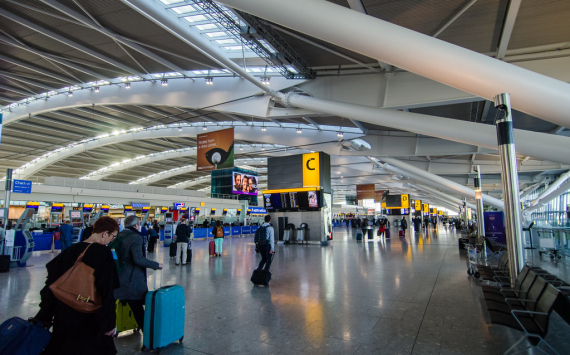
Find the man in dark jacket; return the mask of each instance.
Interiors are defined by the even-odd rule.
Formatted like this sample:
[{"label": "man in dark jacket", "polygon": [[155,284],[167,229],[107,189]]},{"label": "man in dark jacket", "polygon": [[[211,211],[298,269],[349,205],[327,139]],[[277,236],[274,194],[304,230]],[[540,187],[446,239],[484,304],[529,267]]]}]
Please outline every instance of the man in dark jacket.
[{"label": "man in dark jacket", "polygon": [[71,227],[71,223],[70,220],[66,220],[64,224],[62,224],[59,228],[59,232],[61,233],[60,237],[61,249],[62,252],[67,248],[71,246],[73,237],[74,229],[72,225]]},{"label": "man in dark jacket", "polygon": [[157,220],[155,220],[152,228],[159,236],[160,234],[160,227]]},{"label": "man in dark jacket", "polygon": [[408,227],[408,223],[405,217],[405,215],[402,219],[401,223],[401,227],[404,232],[405,235],[406,230]]},{"label": "man in dark jacket", "polygon": [[81,235],[81,240],[82,242],[90,238],[93,232],[93,225],[95,221],[91,219],[90,221],[89,219],[88,227],[84,229]]},{"label": "man in dark jacket", "polygon": [[188,245],[190,234],[190,230],[187,224],[187,220],[183,219],[178,225],[176,229],[176,239],[177,249],[175,261],[175,265],[180,265],[181,261],[184,266],[187,260],[187,255]]},{"label": "man in dark jacket", "polygon": [[128,216],[124,222],[125,229],[117,236],[119,241],[118,250],[115,250],[119,261],[119,272],[120,288],[116,289],[114,293],[115,299],[127,302],[132,310],[135,320],[141,329],[144,322],[144,300],[148,289],[147,284],[146,269],[149,268],[156,270],[162,269],[162,265],[145,257],[144,238],[138,231],[140,224],[140,219],[135,216]]},{"label": "man in dark jacket", "polygon": [[420,216],[416,215],[413,220],[414,224],[415,231],[418,232],[420,231],[421,227],[422,220]]}]

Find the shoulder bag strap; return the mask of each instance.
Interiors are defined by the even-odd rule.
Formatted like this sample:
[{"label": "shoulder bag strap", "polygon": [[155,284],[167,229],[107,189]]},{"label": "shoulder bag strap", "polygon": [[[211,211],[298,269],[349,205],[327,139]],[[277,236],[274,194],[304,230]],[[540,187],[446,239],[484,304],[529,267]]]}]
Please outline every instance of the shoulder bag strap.
[{"label": "shoulder bag strap", "polygon": [[79,256],[74,264],[74,265],[80,262],[83,258],[86,252],[91,245],[91,243],[89,243],[89,244],[85,249]]}]

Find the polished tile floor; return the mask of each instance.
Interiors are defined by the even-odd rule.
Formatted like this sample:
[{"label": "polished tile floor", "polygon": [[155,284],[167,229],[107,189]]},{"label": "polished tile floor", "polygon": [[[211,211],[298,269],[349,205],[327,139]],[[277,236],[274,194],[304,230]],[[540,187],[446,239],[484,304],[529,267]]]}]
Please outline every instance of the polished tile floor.
[{"label": "polished tile floor", "polygon": [[[181,284],[186,290],[186,324],[184,345],[173,344],[163,350],[164,354],[449,354],[501,354],[521,336],[520,332],[490,323],[484,307],[480,283],[466,274],[466,257],[459,253],[455,233],[441,227],[428,233],[408,233],[405,238],[356,242],[352,230],[341,228],[335,230],[335,239],[329,247],[289,245],[279,245],[272,267],[273,279],[269,288],[254,288],[248,279],[261,258],[255,254],[252,238],[225,239],[223,257],[209,259],[206,241],[194,242],[194,261],[188,266],[175,266],[164,246],[149,257],[165,264],[164,285]],[[54,254],[38,253],[30,259],[30,267],[12,270],[7,274],[0,274],[0,322],[12,316],[28,317],[37,313],[39,296],[46,275],[44,265]],[[562,355],[568,352],[568,326],[555,315],[548,338]],[[138,354],[142,343],[141,335],[126,332],[117,339],[119,354]],[[568,280],[568,266],[564,258],[559,263],[544,259],[543,267]],[[538,256],[534,250],[528,257],[540,264]],[[150,274],[149,284],[152,288],[154,274]]]}]

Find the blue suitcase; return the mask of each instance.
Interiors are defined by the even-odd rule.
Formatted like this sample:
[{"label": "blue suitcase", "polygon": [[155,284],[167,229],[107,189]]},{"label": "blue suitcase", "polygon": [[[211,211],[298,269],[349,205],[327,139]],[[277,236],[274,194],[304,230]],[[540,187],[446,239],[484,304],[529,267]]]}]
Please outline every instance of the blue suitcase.
[{"label": "blue suitcase", "polygon": [[363,237],[362,233],[357,233],[356,238],[357,241],[362,241]]},{"label": "blue suitcase", "polygon": [[[167,286],[156,289],[156,280],[157,276],[155,273],[155,290],[147,293],[145,300],[145,312],[143,334],[143,346],[141,352],[146,349],[155,350],[159,350],[176,341],[182,342],[184,337],[185,315],[185,303],[184,288],[178,285]],[[161,273],[161,286],[162,286],[162,271]]]},{"label": "blue suitcase", "polygon": [[15,317],[7,320],[0,325],[0,354],[21,355],[39,355],[48,344],[51,338],[50,332],[45,328],[20,318]]}]

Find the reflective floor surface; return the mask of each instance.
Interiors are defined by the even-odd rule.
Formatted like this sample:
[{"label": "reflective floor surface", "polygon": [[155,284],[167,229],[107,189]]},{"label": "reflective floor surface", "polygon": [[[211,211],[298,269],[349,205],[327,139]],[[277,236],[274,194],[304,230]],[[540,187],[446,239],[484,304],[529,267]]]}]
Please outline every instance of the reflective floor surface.
[{"label": "reflective floor surface", "polygon": [[[194,242],[194,257],[191,265],[175,267],[173,259],[168,259],[168,249],[161,246],[150,258],[164,263],[164,285],[179,284],[186,290],[186,325],[183,345],[173,344],[163,350],[164,354],[473,354],[503,354],[523,333],[501,326],[492,325],[485,310],[480,283],[467,275],[466,257],[458,251],[456,234],[441,227],[437,232],[421,233],[408,232],[405,238],[356,242],[353,230],[344,228],[335,229],[335,239],[329,247],[290,245],[279,245],[272,267],[273,279],[269,288],[253,287],[249,279],[260,258],[255,253],[252,238],[225,239],[222,258],[208,258],[206,241]],[[15,315],[26,318],[37,313],[40,290],[44,283],[46,274],[44,265],[55,254],[37,253],[28,262],[34,266],[12,270],[6,274],[0,274],[0,322]],[[556,314],[551,321],[551,330],[547,338],[561,354],[568,353],[568,327]],[[142,335],[125,332],[116,341],[119,354],[137,354],[142,344]],[[565,259],[556,263],[545,259],[543,266],[568,281],[568,266]],[[537,253],[527,255],[537,264],[541,262]],[[148,285],[152,287],[155,274],[151,273]]]}]

